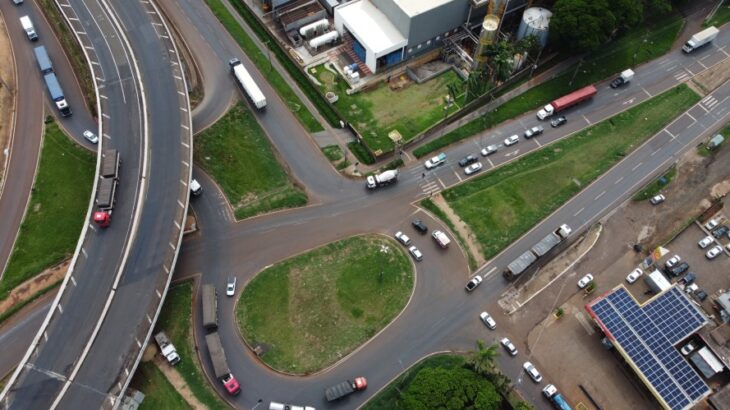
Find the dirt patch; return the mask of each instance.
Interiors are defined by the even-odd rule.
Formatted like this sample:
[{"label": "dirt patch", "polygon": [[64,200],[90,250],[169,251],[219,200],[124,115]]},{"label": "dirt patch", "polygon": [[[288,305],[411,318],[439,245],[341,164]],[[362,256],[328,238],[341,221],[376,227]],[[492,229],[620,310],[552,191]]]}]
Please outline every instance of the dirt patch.
[{"label": "dirt patch", "polygon": [[4,20],[0,20],[0,150],[2,150],[2,158],[0,161],[0,181],[2,181],[5,175],[5,171],[9,153],[9,148],[15,110],[15,92],[14,90],[16,82],[13,56]]},{"label": "dirt patch", "polygon": [[453,223],[454,227],[457,231],[465,243],[463,244],[468,247],[467,251],[475,258],[477,266],[482,266],[486,261],[482,253],[478,240],[467,225],[458,216],[450,207],[442,195],[437,195],[431,199],[446,215]]},{"label": "dirt patch", "polygon": [[690,83],[694,83],[704,90],[703,94],[715,89],[721,85],[730,78],[730,59],[726,58],[725,60],[704,71],[700,74],[694,77]]},{"label": "dirt patch", "polygon": [[[207,407],[196,398],[185,381],[176,369],[163,360],[161,356],[156,354],[157,350],[152,345],[153,355],[152,362],[162,372],[165,377],[173,386],[176,390],[193,409],[207,409]],[[145,351],[145,356],[147,356],[147,351]],[[150,346],[148,346],[148,351]]]},{"label": "dirt patch", "polygon": [[4,300],[0,301],[0,314],[27,300],[33,297],[39,292],[60,281],[64,278],[70,263],[69,259],[49,268],[32,278],[28,280],[11,291],[8,297]]}]

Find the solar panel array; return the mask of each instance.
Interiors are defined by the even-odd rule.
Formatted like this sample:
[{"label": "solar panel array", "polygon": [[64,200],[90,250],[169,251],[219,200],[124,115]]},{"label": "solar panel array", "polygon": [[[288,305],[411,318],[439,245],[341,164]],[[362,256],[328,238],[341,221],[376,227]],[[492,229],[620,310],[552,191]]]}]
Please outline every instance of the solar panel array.
[{"label": "solar panel array", "polygon": [[689,336],[707,323],[706,319],[678,288],[673,287],[643,307],[639,306],[624,287],[620,287],[612,293],[592,303],[589,308],[626,354],[664,401],[669,408],[678,410],[687,408],[710,393],[710,389],[698,374],[679,353],[674,345]]}]

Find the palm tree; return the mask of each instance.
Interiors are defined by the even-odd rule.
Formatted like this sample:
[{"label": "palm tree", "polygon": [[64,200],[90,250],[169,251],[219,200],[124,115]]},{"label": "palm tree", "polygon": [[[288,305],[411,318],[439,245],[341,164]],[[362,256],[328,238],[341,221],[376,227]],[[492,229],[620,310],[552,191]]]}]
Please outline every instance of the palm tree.
[{"label": "palm tree", "polygon": [[497,345],[494,344],[486,346],[483,340],[477,340],[477,351],[472,352],[468,360],[468,363],[477,374],[486,375],[494,368],[494,360],[498,354]]}]

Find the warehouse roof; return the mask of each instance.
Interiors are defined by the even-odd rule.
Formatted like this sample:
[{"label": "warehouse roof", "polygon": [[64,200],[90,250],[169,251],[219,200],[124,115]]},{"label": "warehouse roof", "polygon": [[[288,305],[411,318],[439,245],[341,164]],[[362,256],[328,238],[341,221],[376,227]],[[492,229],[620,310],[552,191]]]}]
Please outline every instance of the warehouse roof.
[{"label": "warehouse roof", "polygon": [[374,53],[378,57],[388,52],[396,50],[405,46],[407,41],[396,27],[392,23],[385,14],[376,7],[368,0],[353,2],[337,8],[336,11],[340,16],[348,29],[363,46]]},{"label": "warehouse roof", "polygon": [[395,4],[399,6],[410,18],[417,15],[431,10],[442,5],[454,1],[452,0],[393,0]]}]

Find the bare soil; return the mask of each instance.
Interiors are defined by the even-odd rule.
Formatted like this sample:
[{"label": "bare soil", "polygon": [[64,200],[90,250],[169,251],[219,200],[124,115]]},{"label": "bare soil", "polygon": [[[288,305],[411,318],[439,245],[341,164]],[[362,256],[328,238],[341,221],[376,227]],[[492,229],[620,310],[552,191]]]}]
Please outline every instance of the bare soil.
[{"label": "bare soil", "polygon": [[168,364],[161,356],[156,354],[157,350],[154,345],[150,344],[146,350],[143,359],[145,361],[149,361],[149,351],[152,350],[152,360],[154,365],[163,373],[165,377],[172,385],[175,389],[194,410],[203,410],[208,408],[196,398],[185,381],[176,369]]},{"label": "bare soil", "polygon": [[467,247],[467,251],[474,257],[477,266],[482,266],[486,261],[480,249],[480,247],[476,237],[469,228],[450,207],[442,195],[437,195],[431,198],[434,203],[440,208],[453,223],[460,236],[466,242],[464,245]]},{"label": "bare soil", "polygon": [[14,90],[16,82],[14,60],[9,39],[4,20],[0,20],[0,150],[2,150],[2,159],[0,159],[0,194],[4,176],[9,153],[9,148],[11,137],[11,133],[14,121],[15,107],[15,94]]},{"label": "bare soil", "polygon": [[30,299],[44,289],[60,281],[64,278],[70,263],[70,259],[69,259],[49,268],[15,288],[5,300],[0,301],[0,314],[27,300]]}]

